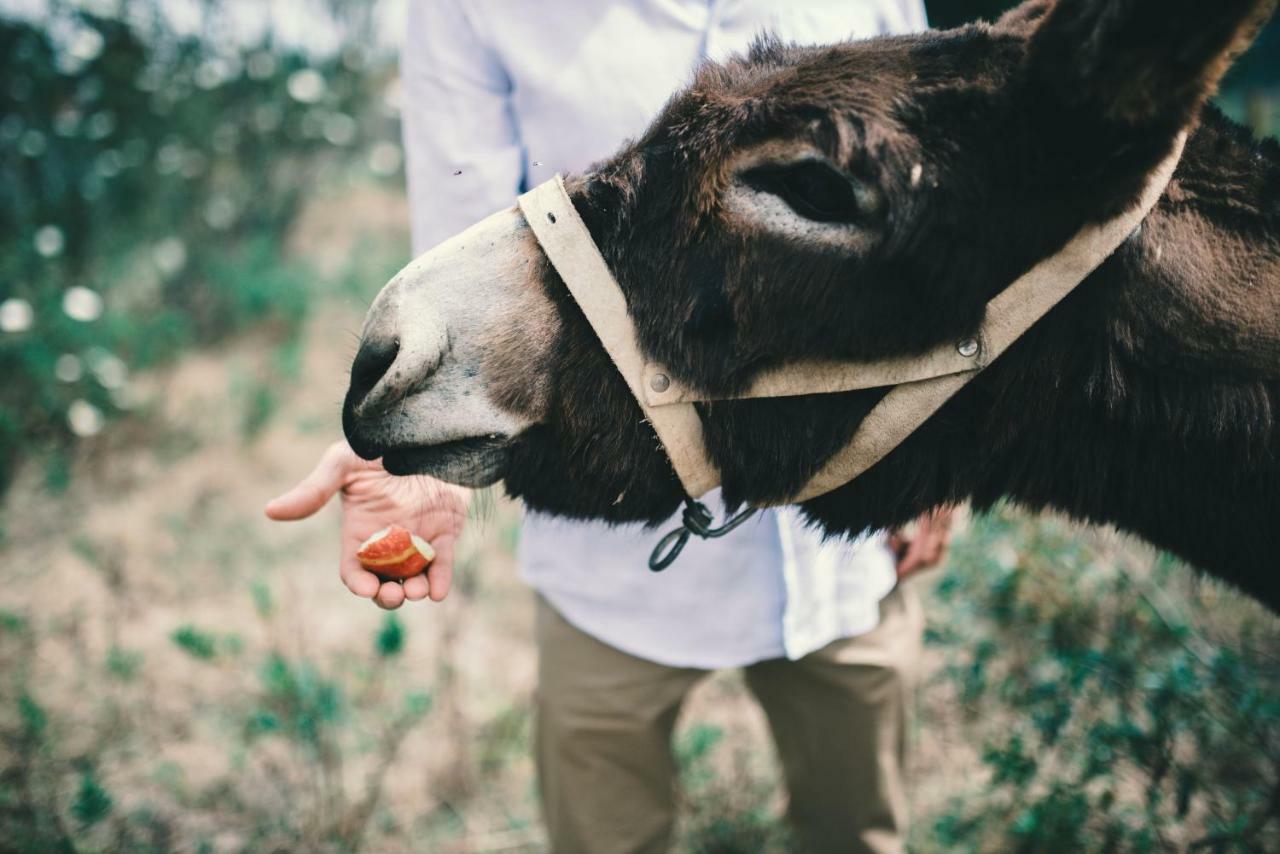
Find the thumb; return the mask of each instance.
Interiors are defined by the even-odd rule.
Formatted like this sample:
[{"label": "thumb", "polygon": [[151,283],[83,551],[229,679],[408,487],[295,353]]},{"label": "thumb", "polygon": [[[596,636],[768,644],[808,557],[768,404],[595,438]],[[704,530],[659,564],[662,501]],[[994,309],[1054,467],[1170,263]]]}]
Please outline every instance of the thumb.
[{"label": "thumb", "polygon": [[269,518],[279,521],[290,521],[302,519],[312,515],[322,508],[344,485],[354,455],[345,442],[336,442],[328,448],[310,474],[291,489],[267,503],[265,513]]}]

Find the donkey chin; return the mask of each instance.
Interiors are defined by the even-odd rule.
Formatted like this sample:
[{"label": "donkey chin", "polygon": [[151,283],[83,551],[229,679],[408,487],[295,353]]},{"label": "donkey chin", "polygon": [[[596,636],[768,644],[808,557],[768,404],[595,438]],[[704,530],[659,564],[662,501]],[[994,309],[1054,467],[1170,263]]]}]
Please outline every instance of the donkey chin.
[{"label": "donkey chin", "polygon": [[416,259],[396,275],[378,294],[367,315],[343,408],[343,429],[353,450],[368,460],[380,458],[392,475],[425,474],[472,488],[490,485],[503,478],[512,438],[537,421],[537,403],[546,397],[529,367],[539,364],[554,335],[554,309],[532,280],[544,260],[522,215],[514,207],[492,215]]}]

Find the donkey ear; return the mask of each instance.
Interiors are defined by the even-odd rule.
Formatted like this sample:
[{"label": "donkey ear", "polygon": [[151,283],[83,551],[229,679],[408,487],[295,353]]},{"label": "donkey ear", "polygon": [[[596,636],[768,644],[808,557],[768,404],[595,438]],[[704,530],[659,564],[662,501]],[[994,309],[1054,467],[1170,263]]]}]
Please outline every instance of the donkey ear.
[{"label": "donkey ear", "polygon": [[1055,97],[1051,98],[1074,120],[1090,115],[1113,126],[1181,128],[1190,124],[1235,57],[1246,48],[1276,8],[1278,0],[1057,0],[1048,4],[1033,0],[1006,16],[1010,26],[1041,20],[1029,37],[1028,68],[1036,85],[1046,85]]}]

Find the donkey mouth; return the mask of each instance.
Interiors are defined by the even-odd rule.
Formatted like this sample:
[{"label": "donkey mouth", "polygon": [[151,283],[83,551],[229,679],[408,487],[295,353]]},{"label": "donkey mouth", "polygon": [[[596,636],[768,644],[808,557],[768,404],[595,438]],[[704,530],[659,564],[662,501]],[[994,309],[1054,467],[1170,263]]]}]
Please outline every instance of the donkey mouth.
[{"label": "donkey mouth", "polygon": [[502,436],[484,436],[456,440],[436,445],[384,449],[382,457],[384,468],[393,475],[428,475],[453,484],[473,488],[487,487],[501,479],[507,458],[508,439]]}]

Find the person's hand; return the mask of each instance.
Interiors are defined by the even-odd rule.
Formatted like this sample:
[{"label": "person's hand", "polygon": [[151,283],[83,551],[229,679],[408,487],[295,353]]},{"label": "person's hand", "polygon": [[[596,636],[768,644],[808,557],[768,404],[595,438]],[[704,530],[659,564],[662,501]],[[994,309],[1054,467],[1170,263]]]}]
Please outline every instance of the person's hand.
[{"label": "person's hand", "polygon": [[[312,515],[324,507],[335,494],[341,492],[343,510],[339,570],[342,581],[354,595],[372,599],[383,609],[396,609],[407,600],[444,600],[450,589],[455,546],[466,518],[470,491],[426,476],[395,477],[386,472],[379,461],[369,462],[358,457],[343,440],[329,447],[313,471],[293,488],[265,505],[266,516],[279,521],[298,520]],[[405,580],[384,582],[358,564],[355,553],[368,537],[391,524],[399,525],[431,543],[436,555],[424,573]]]},{"label": "person's hand", "polygon": [[897,559],[896,568],[899,582],[918,570],[934,567],[944,562],[950,543],[954,507],[947,506],[935,509],[922,515],[909,527],[915,529],[908,535],[905,528],[892,531],[889,537],[889,545]]}]

